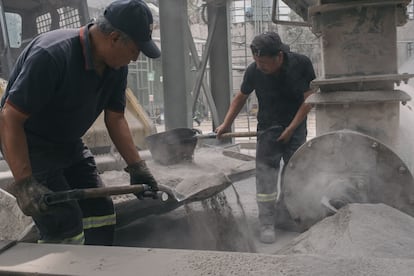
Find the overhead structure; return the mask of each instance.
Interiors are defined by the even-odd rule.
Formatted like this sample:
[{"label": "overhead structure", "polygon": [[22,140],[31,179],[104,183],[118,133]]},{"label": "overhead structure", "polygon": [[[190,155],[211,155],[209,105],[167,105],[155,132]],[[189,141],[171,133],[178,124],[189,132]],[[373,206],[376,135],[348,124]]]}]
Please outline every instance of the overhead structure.
[{"label": "overhead structure", "polygon": [[[165,123],[166,129],[181,128],[191,128],[197,100],[202,89],[205,94],[213,120],[213,124],[217,126],[224,120],[225,114],[230,103],[230,91],[232,91],[231,78],[231,65],[229,11],[230,0],[205,0],[203,4],[203,16],[208,26],[208,35],[205,48],[200,59],[194,45],[194,41],[188,26],[187,0],[159,0],[160,18],[161,47],[164,56],[169,58],[163,60],[163,76],[165,108]],[[195,65],[196,77],[194,83],[190,77],[191,58]],[[206,69],[209,64],[209,84],[206,80]]]}]

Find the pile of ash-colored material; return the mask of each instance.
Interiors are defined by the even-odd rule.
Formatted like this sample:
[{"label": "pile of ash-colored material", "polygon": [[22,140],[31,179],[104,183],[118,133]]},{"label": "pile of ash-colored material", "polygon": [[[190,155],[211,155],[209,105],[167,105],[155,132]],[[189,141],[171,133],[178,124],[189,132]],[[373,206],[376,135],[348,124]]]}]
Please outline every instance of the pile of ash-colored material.
[{"label": "pile of ash-colored material", "polygon": [[351,204],[342,208],[335,215],[326,218],[312,227],[306,232],[297,237],[285,247],[275,254],[302,254],[335,255],[346,257],[394,258],[414,258],[414,239],[413,235],[414,223],[414,218],[398,210],[383,204]]},{"label": "pile of ash-colored material", "polygon": [[25,216],[19,208],[14,197],[10,194],[4,190],[0,189],[0,200],[1,204],[0,213],[0,240],[18,240],[24,236],[32,227],[33,221],[31,217]]}]

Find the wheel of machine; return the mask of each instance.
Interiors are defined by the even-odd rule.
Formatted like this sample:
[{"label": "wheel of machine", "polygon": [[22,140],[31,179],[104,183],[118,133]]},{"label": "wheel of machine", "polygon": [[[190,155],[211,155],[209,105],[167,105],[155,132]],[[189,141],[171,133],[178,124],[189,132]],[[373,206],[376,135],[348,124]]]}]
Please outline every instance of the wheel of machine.
[{"label": "wheel of machine", "polygon": [[319,136],[303,144],[292,157],[286,167],[282,178],[284,198],[288,211],[294,220],[306,229],[332,213],[332,211],[348,203],[385,203],[414,217],[414,182],[412,174],[402,160],[388,147],[374,138],[358,132],[347,130],[341,130]]}]

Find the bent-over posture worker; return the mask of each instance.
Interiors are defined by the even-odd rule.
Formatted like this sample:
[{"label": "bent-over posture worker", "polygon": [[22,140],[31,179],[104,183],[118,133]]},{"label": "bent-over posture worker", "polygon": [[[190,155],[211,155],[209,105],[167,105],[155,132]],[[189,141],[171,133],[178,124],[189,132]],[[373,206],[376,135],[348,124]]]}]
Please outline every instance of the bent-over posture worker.
[{"label": "bent-over posture worker", "polygon": [[14,177],[14,181],[11,190],[16,197],[18,205],[25,214],[32,217],[40,233],[40,242],[106,245],[112,245],[116,220],[112,198],[103,198],[74,201],[55,205],[46,209],[39,199],[46,193],[81,188],[94,188],[102,185],[93,156],[81,138],[103,110],[106,127],[115,146],[128,165],[126,169],[130,174],[131,183],[145,183],[151,186],[154,192],[157,191],[157,183],[135,147],[129,127],[124,115],[126,100],[125,93],[129,61],[137,61],[140,52],[151,58],[157,58],[161,53],[151,38],[153,19],[148,7],[142,0],[115,0],[105,10],[104,15],[92,23],[79,29],[64,29],[52,31],[38,36],[26,47],[18,59],[12,73],[6,90],[1,102],[0,127],[2,151]]},{"label": "bent-over posture worker", "polygon": [[266,32],[255,37],[250,45],[254,60],[247,68],[239,91],[232,101],[223,123],[216,129],[219,139],[222,133],[230,131],[232,123],[246,102],[250,94],[255,91],[259,106],[258,114],[256,160],[256,193],[259,210],[260,232],[260,240],[265,243],[273,243],[275,239],[275,207],[277,195],[277,180],[280,167],[281,157],[286,164],[295,151],[306,141],[307,130],[306,125],[306,118],[311,106],[303,102],[311,94],[310,83],[315,77],[314,70],[310,60],[306,56],[291,52],[288,45],[283,44],[278,34],[274,32]]}]

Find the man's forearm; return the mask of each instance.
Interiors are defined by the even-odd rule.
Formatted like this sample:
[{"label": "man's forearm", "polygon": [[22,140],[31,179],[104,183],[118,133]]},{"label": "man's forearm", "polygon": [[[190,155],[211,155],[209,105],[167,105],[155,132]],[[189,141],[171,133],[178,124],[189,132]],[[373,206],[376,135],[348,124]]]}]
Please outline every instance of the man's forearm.
[{"label": "man's forearm", "polygon": [[229,127],[230,127],[233,122],[239,113],[242,108],[245,104],[248,97],[248,96],[243,94],[240,92],[238,92],[232,102],[226,115],[224,119],[223,124]]},{"label": "man's forearm", "polygon": [[7,134],[1,136],[2,142],[2,146],[4,158],[5,158],[15,180],[15,181],[19,181],[32,175],[32,170],[28,154],[28,148],[24,131],[7,131],[6,130]]},{"label": "man's forearm", "polygon": [[24,130],[24,123],[28,116],[20,112],[6,103],[0,114],[0,133],[2,152],[5,159],[11,171],[15,181],[19,181],[32,175],[32,170],[29,157],[25,131]]},{"label": "man's forearm", "polygon": [[288,127],[289,128],[292,130],[295,130],[303,121],[305,119],[307,115],[313,107],[311,104],[305,103],[306,98],[315,92],[311,91],[307,91],[304,95],[304,101],[299,108],[295,115],[295,116],[291,122]]},{"label": "man's forearm", "polygon": [[137,149],[133,141],[132,135],[127,122],[125,118],[121,115],[122,116],[111,116],[107,117],[105,121],[110,137],[118,151],[127,164],[132,164],[137,162],[141,160]]},{"label": "man's forearm", "polygon": [[290,128],[293,130],[297,128],[303,121],[312,108],[312,106],[308,104],[303,103],[296,114],[294,118],[289,125],[288,128]]}]

